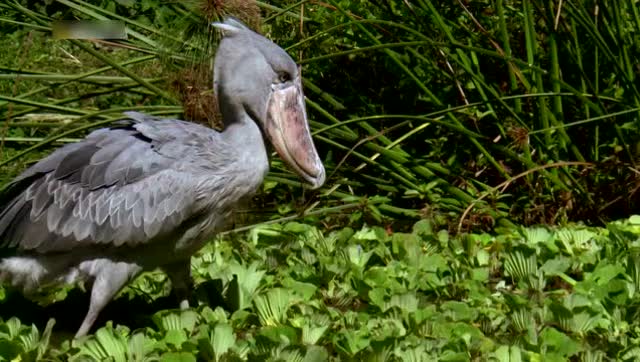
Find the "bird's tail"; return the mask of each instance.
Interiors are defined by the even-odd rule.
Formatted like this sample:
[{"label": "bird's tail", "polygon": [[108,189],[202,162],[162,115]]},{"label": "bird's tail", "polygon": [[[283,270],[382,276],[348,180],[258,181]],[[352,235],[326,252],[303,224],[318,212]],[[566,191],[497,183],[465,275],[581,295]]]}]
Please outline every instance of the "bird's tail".
[{"label": "bird's tail", "polygon": [[0,259],[13,254],[15,246],[10,244],[12,226],[15,224],[16,215],[24,211],[24,200],[21,195],[29,186],[33,180],[41,175],[34,175],[30,177],[16,179],[3,187],[0,191]]}]

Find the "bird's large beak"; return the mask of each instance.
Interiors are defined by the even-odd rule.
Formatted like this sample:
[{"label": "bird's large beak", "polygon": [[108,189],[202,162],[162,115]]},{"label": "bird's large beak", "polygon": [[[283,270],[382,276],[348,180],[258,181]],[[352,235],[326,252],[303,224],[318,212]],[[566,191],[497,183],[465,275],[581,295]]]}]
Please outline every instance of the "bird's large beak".
[{"label": "bird's large beak", "polygon": [[315,188],[321,187],[325,180],[325,172],[323,164],[318,155],[312,139],[308,124],[300,77],[294,81],[294,85],[281,89],[276,86],[273,87],[267,109],[267,120],[265,130],[267,136],[282,159],[301,177]]}]

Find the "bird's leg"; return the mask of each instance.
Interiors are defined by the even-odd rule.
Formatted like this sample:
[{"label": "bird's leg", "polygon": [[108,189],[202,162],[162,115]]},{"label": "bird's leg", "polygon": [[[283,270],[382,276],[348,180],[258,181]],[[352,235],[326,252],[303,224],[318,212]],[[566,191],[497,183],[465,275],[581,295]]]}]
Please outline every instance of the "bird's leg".
[{"label": "bird's leg", "polygon": [[189,299],[191,292],[193,283],[191,277],[191,268],[190,257],[189,259],[183,260],[164,266],[163,268],[171,280],[172,286],[179,301],[181,310],[189,308]]},{"label": "bird's leg", "polygon": [[84,336],[89,332],[97,317],[102,310],[120,290],[124,287],[127,282],[131,280],[141,272],[142,268],[137,265],[121,262],[114,262],[104,259],[94,262],[99,263],[98,267],[93,270],[94,281],[91,290],[91,296],[89,309],[87,314],[75,336],[77,338]]}]

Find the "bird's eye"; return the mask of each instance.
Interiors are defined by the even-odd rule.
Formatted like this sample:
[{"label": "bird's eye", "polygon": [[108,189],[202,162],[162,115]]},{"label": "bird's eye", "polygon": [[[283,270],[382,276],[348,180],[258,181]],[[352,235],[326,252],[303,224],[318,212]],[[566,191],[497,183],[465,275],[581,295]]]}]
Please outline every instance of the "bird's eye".
[{"label": "bird's eye", "polygon": [[291,76],[286,72],[282,72],[278,73],[278,79],[281,83],[285,83],[291,80]]}]

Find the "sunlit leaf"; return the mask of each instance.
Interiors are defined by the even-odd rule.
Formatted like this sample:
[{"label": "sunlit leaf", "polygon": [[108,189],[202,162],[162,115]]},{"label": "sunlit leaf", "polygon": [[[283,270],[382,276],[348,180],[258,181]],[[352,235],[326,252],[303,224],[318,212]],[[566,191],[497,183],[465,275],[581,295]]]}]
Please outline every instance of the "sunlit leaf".
[{"label": "sunlit leaf", "polygon": [[533,244],[542,243],[546,243],[551,240],[553,235],[547,228],[541,227],[535,227],[531,228],[525,228],[521,229],[524,239],[528,243]]},{"label": "sunlit leaf", "polygon": [[254,301],[261,324],[265,326],[275,326],[284,322],[288,308],[290,307],[290,293],[286,290],[282,288],[274,288],[261,295],[257,296]]},{"label": "sunlit leaf", "polygon": [[516,346],[509,346],[503,345],[498,348],[493,354],[497,361],[502,362],[522,362],[522,353],[520,348]]},{"label": "sunlit leaf", "polygon": [[325,333],[329,326],[327,325],[318,325],[306,324],[302,326],[301,339],[303,344],[310,345],[316,345]]},{"label": "sunlit leaf", "polygon": [[553,352],[552,351],[565,358],[575,355],[580,349],[578,344],[572,339],[568,336],[560,332],[553,328],[545,328],[541,333],[541,343],[546,347],[549,352]]}]

